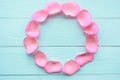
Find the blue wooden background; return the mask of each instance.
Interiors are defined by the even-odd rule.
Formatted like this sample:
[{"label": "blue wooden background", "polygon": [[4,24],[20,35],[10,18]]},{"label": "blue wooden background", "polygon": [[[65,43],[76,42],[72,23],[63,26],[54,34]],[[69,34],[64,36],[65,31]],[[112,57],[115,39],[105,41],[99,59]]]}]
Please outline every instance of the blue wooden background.
[{"label": "blue wooden background", "polygon": [[[51,1],[53,0],[0,0],[0,80],[120,80],[120,8],[120,0],[75,0],[75,2],[79,3],[80,7],[83,8],[88,9],[91,14],[94,21],[98,24],[99,28],[99,49],[97,53],[93,62],[88,64],[81,68],[81,70],[74,75],[69,77],[70,76],[63,75],[62,73],[58,74],[54,74],[50,75],[46,73],[41,69],[36,66],[33,61],[33,57],[27,55],[23,46],[23,38],[25,37],[25,33],[24,30],[27,23],[31,18],[31,14],[37,10],[44,8],[46,3]],[[76,20],[72,19],[66,19],[62,17],[64,16],[59,16],[48,19],[47,23],[44,24],[40,26],[41,31],[40,34],[39,45],[40,45],[39,49],[43,51],[47,54],[49,59],[59,60],[63,63],[68,60],[72,59],[80,52],[84,51],[84,36],[79,28],[77,23]],[[58,2],[63,3],[67,1],[68,0],[57,0]]]}]

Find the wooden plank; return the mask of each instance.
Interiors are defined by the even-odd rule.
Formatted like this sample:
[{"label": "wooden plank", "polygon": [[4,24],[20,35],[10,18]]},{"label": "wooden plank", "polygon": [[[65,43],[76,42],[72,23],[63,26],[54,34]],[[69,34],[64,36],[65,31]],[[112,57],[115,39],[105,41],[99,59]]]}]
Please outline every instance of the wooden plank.
[{"label": "wooden plank", "polygon": [[[76,20],[69,19],[65,19],[61,16],[57,16],[59,17],[50,18],[48,22],[44,24],[41,24],[40,30],[40,34],[39,45],[42,46],[83,46],[84,44],[84,37],[76,21]],[[23,46],[23,40],[25,36],[25,27],[29,19],[0,19],[1,28],[0,29],[0,33],[1,37],[0,42],[0,46]],[[102,46],[120,46],[120,38],[119,33],[120,35],[119,27],[120,23],[120,19],[94,19],[94,21],[98,24],[99,28],[99,35],[98,33],[99,39],[99,45]]]},{"label": "wooden plank", "polygon": [[43,76],[45,75],[42,76],[39,75],[35,76],[0,76],[0,80],[39,80],[37,79],[44,80],[49,80],[47,79],[52,80],[57,80],[55,79],[59,80],[63,79],[61,80],[75,80],[73,79],[80,80],[104,80],[102,79],[107,80],[119,80],[120,79],[120,75],[79,75],[75,76],[77,75],[72,76],[68,77],[70,76],[60,75],[56,75],[58,76],[52,75]]},{"label": "wooden plank", "polygon": [[[35,65],[33,59],[33,57],[31,56],[26,55],[25,51],[23,47],[0,47],[0,52],[1,50],[0,57],[1,55],[0,62],[0,75],[13,75],[11,74],[20,75],[47,75],[47,73],[43,72],[45,71]],[[119,53],[120,47],[100,47],[99,50],[95,56],[95,57],[94,61],[88,64],[83,67],[82,67],[80,71],[76,73],[76,75],[79,74],[79,75],[82,74],[86,75],[89,74],[120,74],[120,57],[119,59],[120,54]],[[54,60],[59,60],[63,63],[71,59],[74,59],[77,54],[85,50],[84,49],[83,47],[40,47],[40,51],[41,50],[47,54],[49,60],[53,59]]]},{"label": "wooden plank", "polygon": [[[32,0],[28,1],[30,0],[14,0],[10,1],[6,0],[1,0],[0,2],[1,8],[0,6],[0,10],[2,10],[2,12],[0,12],[0,18],[30,18],[31,14],[37,10],[40,9],[44,8],[46,3],[49,2],[51,2],[51,0],[40,0],[36,1]],[[89,11],[95,19],[96,18],[120,18],[120,10],[118,9],[119,7],[120,0],[96,0],[92,1],[88,0],[90,1],[86,0],[78,0],[74,1],[77,2],[80,6],[82,8],[89,10]],[[59,2],[63,3],[67,1],[68,0],[56,0]],[[112,4],[114,3],[115,5]]]}]

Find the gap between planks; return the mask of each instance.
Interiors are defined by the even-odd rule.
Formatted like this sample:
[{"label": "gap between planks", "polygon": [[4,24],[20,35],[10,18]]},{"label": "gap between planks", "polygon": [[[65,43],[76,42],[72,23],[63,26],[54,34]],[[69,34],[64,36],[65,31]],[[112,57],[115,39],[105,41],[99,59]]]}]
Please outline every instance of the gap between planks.
[{"label": "gap between planks", "polygon": [[[58,73],[50,75],[48,74],[0,74],[0,76],[63,76],[65,74],[56,74]],[[119,75],[120,77],[120,73],[104,73],[100,74],[102,73],[99,73],[95,74],[75,74],[74,76],[87,75]]]},{"label": "gap between planks", "polygon": [[[0,17],[0,19],[31,19],[28,17]],[[92,19],[120,19],[120,17],[92,17]]]},{"label": "gap between planks", "polygon": [[[74,46],[68,45],[61,45],[57,46],[38,46],[41,47],[86,47],[83,45],[78,45]],[[120,45],[100,45],[102,46],[98,46],[101,47],[120,47]],[[23,46],[0,46],[1,47],[25,47]]]}]

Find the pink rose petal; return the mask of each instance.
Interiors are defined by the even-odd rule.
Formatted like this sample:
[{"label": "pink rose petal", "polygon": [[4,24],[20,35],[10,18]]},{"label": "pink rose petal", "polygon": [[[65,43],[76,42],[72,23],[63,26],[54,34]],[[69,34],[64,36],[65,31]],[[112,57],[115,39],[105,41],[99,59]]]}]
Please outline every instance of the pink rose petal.
[{"label": "pink rose petal", "polygon": [[85,45],[86,50],[90,53],[94,53],[97,52],[98,48],[98,37],[95,35],[91,36],[86,36],[86,40]]},{"label": "pink rose petal", "polygon": [[98,27],[94,22],[90,24],[89,27],[88,27],[83,30],[85,34],[86,33],[88,35],[93,35],[97,34],[98,30]]},{"label": "pink rose petal", "polygon": [[90,25],[92,21],[92,20],[88,11],[87,10],[83,10],[78,14],[77,19],[78,22],[81,27],[81,28],[85,28],[89,26],[87,25]]},{"label": "pink rose petal", "polygon": [[34,60],[35,64],[39,66],[40,67],[44,67],[47,62],[47,58],[45,54],[43,52],[39,51],[37,51],[34,56]]},{"label": "pink rose petal", "polygon": [[62,9],[63,13],[67,16],[76,17],[80,11],[79,5],[76,3],[72,2],[68,2],[66,4],[65,2],[62,6]]},{"label": "pink rose petal", "polygon": [[80,66],[82,66],[92,61],[94,57],[94,54],[89,53],[87,52],[83,52],[83,53],[78,55],[75,60],[76,62],[80,64]]},{"label": "pink rose petal", "polygon": [[52,3],[48,3],[47,6],[47,10],[50,15],[53,15],[58,13],[61,12],[61,5],[57,2],[50,2]]},{"label": "pink rose petal", "polygon": [[39,35],[39,23],[34,21],[30,21],[27,26],[26,29],[26,35],[30,37],[37,38]]},{"label": "pink rose petal", "polygon": [[43,22],[47,19],[48,15],[48,12],[45,10],[40,10],[34,13],[33,14],[32,16],[33,20],[37,21],[38,22]]},{"label": "pink rose petal", "polygon": [[26,37],[24,40],[24,45],[27,53],[30,54],[31,54],[38,48],[38,44],[36,39],[34,38]]},{"label": "pink rose petal", "polygon": [[71,75],[75,73],[80,69],[80,65],[75,61],[73,60],[71,60],[69,61],[64,64],[63,73],[67,75]]},{"label": "pink rose petal", "polygon": [[56,73],[61,72],[62,68],[62,64],[60,62],[56,61],[48,61],[45,66],[44,69],[47,73]]}]

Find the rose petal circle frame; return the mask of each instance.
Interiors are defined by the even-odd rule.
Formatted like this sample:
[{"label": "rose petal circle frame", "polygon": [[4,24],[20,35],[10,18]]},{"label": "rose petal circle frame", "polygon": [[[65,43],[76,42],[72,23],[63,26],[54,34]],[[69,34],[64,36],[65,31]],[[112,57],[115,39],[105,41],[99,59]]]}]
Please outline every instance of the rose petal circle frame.
[{"label": "rose petal circle frame", "polygon": [[[52,2],[48,3],[45,9],[39,10],[32,14],[32,19],[28,24],[26,27],[25,32],[26,30],[26,37],[23,42],[26,50],[27,54],[34,54],[34,61],[37,66],[40,67],[45,70],[45,72],[49,73],[49,74],[62,72],[67,75],[69,76],[74,74],[79,71],[81,67],[82,67],[86,64],[90,62],[94,59],[94,56],[98,49],[98,37],[97,35],[98,31],[98,27],[96,23],[94,22],[93,21],[91,17],[89,12],[87,10],[83,9],[81,9],[77,3],[69,1],[70,2],[62,3],[64,4],[60,4],[57,2]],[[82,52],[76,56],[76,57],[73,61],[73,59],[66,62],[65,63],[63,67],[61,63],[62,62],[57,61],[49,60],[48,59],[44,52],[37,50],[38,48],[38,44],[37,40],[39,37],[40,32],[39,27],[39,25],[46,21],[49,16],[52,16],[57,14],[59,13],[63,13],[65,16],[70,17],[74,17],[77,21],[84,34],[86,39],[85,40],[85,47],[86,51]]]}]

